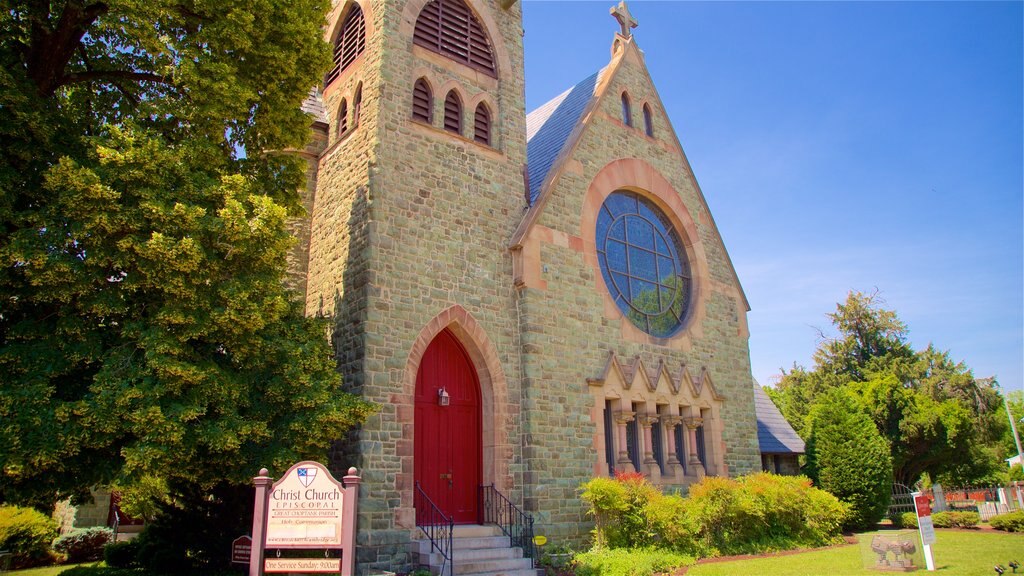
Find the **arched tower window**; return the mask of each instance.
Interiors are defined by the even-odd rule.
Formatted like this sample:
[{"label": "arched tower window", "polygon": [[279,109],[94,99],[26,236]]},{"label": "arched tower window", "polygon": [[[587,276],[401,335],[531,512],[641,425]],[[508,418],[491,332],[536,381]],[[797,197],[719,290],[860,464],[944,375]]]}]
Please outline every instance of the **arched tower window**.
[{"label": "arched tower window", "polygon": [[429,85],[424,78],[420,78],[416,82],[414,86],[412,108],[412,118],[418,120],[428,123],[432,123],[432,111],[433,107],[432,94]]},{"label": "arched tower window", "polygon": [[491,145],[491,126],[490,111],[486,105],[482,102],[476,107],[474,121],[474,141],[487,145]]},{"label": "arched tower window", "polygon": [[346,100],[342,99],[339,107],[338,116],[338,128],[337,133],[339,137],[348,131],[348,104]]},{"label": "arched tower window", "polygon": [[346,15],[334,45],[334,66],[328,74],[323,85],[328,85],[362,53],[365,48],[365,25],[363,13],[358,4],[353,2],[351,8]]},{"label": "arched tower window", "polygon": [[461,134],[462,130],[462,103],[458,94],[455,90],[451,90],[446,96],[444,106],[444,128],[445,130]]},{"label": "arched tower window", "polygon": [[357,85],[353,99],[353,123],[352,121],[353,128],[358,127],[360,122],[360,117],[362,98],[362,84],[361,82]]},{"label": "arched tower window", "polygon": [[653,121],[652,116],[651,109],[649,105],[645,103],[643,107],[644,122],[646,135],[650,137],[654,137]]},{"label": "arched tower window", "polygon": [[623,121],[626,126],[633,126],[632,122],[630,100],[628,94],[624,91],[621,96],[622,112]]},{"label": "arched tower window", "polygon": [[484,29],[467,4],[462,0],[432,0],[423,8],[418,17],[414,32],[414,43],[456,61],[496,77],[493,53],[489,39]]}]

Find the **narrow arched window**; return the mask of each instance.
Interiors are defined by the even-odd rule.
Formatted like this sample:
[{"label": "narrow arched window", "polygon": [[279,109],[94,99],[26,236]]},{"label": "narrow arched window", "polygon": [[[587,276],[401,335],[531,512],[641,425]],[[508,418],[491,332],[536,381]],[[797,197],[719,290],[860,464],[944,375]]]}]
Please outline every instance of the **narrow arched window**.
[{"label": "narrow arched window", "polygon": [[418,120],[428,123],[432,123],[432,111],[433,107],[432,94],[429,85],[424,78],[420,78],[416,82],[414,86],[412,108],[412,118]]},{"label": "narrow arched window", "polygon": [[474,119],[474,141],[487,145],[491,145],[491,122],[489,108],[482,102],[476,107]]},{"label": "narrow arched window", "polygon": [[444,128],[445,130],[461,134],[462,130],[462,103],[460,98],[455,90],[451,90],[446,97],[444,105]]},{"label": "narrow arched window", "polygon": [[334,81],[342,71],[346,69],[365,49],[365,25],[363,13],[359,5],[353,2],[342,24],[334,45],[334,65],[325,80],[325,86]]},{"label": "narrow arched window", "polygon": [[353,128],[359,127],[362,98],[362,84],[361,82],[357,85],[353,99],[353,120],[352,124]]},{"label": "narrow arched window", "polygon": [[338,128],[337,132],[338,136],[344,135],[348,130],[348,105],[346,100],[342,99],[339,107],[338,116]]},{"label": "narrow arched window", "polygon": [[456,61],[482,71],[496,78],[496,72],[491,44],[486,32],[468,5],[462,0],[433,0],[424,6],[418,17],[414,31],[414,43]]},{"label": "narrow arched window", "polygon": [[623,121],[626,126],[632,126],[631,109],[629,97],[627,93],[623,91],[621,98],[622,109],[622,113]]},{"label": "narrow arched window", "polygon": [[646,135],[653,138],[654,136],[653,121],[652,116],[651,109],[649,105],[645,103],[643,107],[643,111],[645,128]]}]

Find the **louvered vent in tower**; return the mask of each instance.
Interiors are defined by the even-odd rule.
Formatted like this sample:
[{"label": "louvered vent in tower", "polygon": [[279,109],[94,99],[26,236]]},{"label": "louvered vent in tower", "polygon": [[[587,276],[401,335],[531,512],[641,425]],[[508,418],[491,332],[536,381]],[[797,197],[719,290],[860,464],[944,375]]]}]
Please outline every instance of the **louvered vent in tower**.
[{"label": "louvered vent in tower", "polygon": [[483,28],[469,7],[461,0],[432,0],[421,11],[417,21],[414,33],[414,42],[418,45],[496,77],[494,62],[490,42]]},{"label": "louvered vent in tower", "polygon": [[325,79],[324,86],[328,85],[362,53],[365,48],[365,25],[363,13],[358,4],[354,3],[346,16],[334,46],[334,66]]}]

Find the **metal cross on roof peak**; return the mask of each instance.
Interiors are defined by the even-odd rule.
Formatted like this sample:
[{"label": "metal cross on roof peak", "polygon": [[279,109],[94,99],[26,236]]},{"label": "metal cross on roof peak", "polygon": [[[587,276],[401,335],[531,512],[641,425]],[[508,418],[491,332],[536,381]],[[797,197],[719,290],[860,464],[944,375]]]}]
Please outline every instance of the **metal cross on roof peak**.
[{"label": "metal cross on roof peak", "polygon": [[630,13],[625,0],[621,0],[617,6],[610,9],[610,13],[619,23],[622,29],[620,34],[626,38],[630,38],[632,34],[629,29],[638,27],[638,22]]}]

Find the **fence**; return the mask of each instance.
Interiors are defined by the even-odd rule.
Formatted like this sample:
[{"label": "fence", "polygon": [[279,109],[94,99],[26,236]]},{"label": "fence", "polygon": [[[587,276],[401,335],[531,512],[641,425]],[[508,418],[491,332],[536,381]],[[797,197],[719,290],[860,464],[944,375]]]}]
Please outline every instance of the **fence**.
[{"label": "fence", "polygon": [[[929,489],[921,490],[922,495],[928,497],[934,511],[970,511],[979,513],[982,520],[986,521],[993,516],[1016,510],[1024,509],[1024,482],[1015,482],[1005,486],[946,488],[936,485]],[[913,501],[910,495],[913,491],[908,487],[898,483],[893,486],[892,498],[888,513],[890,517],[901,513],[914,511]]]}]

